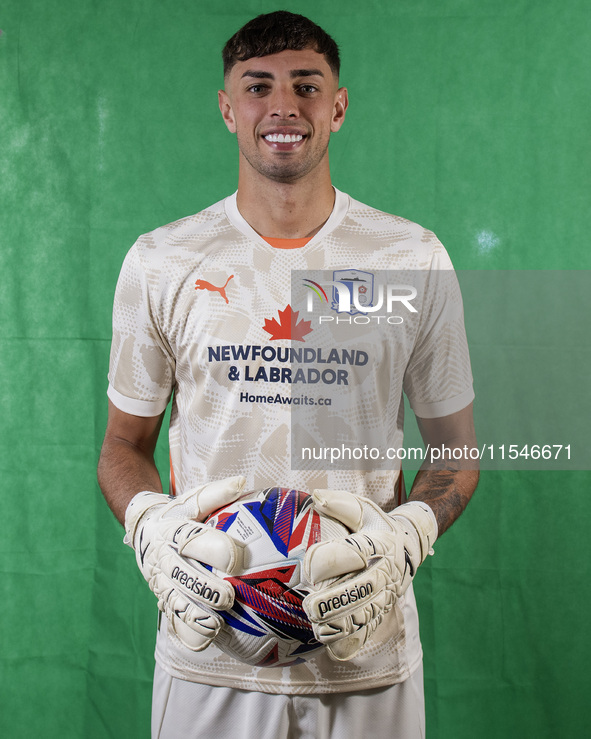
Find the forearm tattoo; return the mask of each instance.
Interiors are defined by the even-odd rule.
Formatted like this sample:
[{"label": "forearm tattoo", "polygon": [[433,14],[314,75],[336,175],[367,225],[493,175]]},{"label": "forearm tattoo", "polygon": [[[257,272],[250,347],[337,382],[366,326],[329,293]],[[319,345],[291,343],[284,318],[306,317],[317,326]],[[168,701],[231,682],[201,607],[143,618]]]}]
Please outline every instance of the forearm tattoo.
[{"label": "forearm tattoo", "polygon": [[463,511],[468,503],[476,487],[478,480],[478,472],[474,470],[430,469],[418,471],[409,496],[409,500],[422,500],[429,504],[436,516],[440,535],[450,527]]}]

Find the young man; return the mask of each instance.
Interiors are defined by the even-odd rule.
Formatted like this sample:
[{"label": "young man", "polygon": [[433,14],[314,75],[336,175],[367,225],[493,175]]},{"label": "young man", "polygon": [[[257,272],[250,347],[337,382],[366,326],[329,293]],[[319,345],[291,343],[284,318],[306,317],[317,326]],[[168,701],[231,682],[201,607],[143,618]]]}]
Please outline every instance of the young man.
[{"label": "young man", "polygon": [[[473,447],[472,386],[458,291],[439,275],[453,275],[447,254],[433,234],[408,221],[373,210],[332,188],[327,143],[344,122],[348,101],[347,90],[339,85],[339,54],[335,43],[324,31],[304,17],[281,11],[256,18],[235,34],[223,50],[225,87],[218,95],[223,122],[239,141],[239,177],[237,193],[197,214],[142,236],[126,257],[116,292],[109,392],[109,420],[99,466],[99,480],[106,499],[126,530],[126,538],[163,611],[157,640],[153,716],[153,736],[312,737],[400,736],[406,739],[424,736],[421,657],[416,610],[410,582],[434,541],[462,512],[477,484],[477,472],[464,469],[421,469],[407,501],[391,514],[400,486],[399,469],[297,471],[290,464],[291,405],[254,401],[257,396],[294,392],[291,372],[269,379],[261,347],[290,347],[294,320],[275,336],[268,327],[272,318],[280,324],[290,301],[290,276],[293,270],[416,270],[429,276],[420,321],[408,321],[385,365],[370,348],[373,388],[386,398],[382,410],[397,445],[402,442],[402,388],[408,395],[426,444],[456,448]],[[236,554],[231,542],[194,522],[246,491],[273,485],[314,491],[317,508],[343,521],[354,534],[331,548],[320,548],[307,562],[308,572],[335,604],[345,602],[344,590],[330,590],[329,576],[344,573],[366,577],[377,597],[328,617],[311,603],[308,609],[317,636],[328,648],[312,659],[290,667],[251,667],[223,654],[214,644],[221,622],[214,609],[182,592],[166,565],[173,551],[231,572]],[[173,405],[169,435],[175,499],[164,497],[153,454],[164,411],[172,395]],[[223,588],[208,569],[197,564],[203,582],[217,593]],[[355,385],[356,402],[372,404]],[[366,523],[377,518],[379,534]],[[256,396],[249,393],[257,376]]]}]

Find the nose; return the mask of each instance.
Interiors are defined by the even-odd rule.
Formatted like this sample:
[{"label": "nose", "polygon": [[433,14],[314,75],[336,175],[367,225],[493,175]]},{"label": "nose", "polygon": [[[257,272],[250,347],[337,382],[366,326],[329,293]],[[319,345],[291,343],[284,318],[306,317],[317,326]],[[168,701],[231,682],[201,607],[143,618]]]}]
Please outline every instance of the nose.
[{"label": "nose", "polygon": [[270,115],[283,119],[290,118],[297,118],[299,115],[299,101],[293,90],[280,87],[274,90],[270,100]]}]

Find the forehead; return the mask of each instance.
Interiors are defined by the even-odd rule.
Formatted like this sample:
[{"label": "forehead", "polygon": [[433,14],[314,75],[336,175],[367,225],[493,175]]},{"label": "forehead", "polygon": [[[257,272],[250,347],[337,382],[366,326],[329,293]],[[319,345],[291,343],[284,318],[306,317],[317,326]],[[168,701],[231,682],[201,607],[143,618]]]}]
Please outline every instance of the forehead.
[{"label": "forehead", "polygon": [[244,61],[238,61],[232,68],[226,81],[231,85],[236,84],[242,79],[257,77],[264,77],[272,79],[292,78],[298,76],[310,76],[315,74],[332,81],[335,77],[331,68],[323,55],[312,49],[286,50],[276,54],[267,55],[262,57],[254,57]]}]

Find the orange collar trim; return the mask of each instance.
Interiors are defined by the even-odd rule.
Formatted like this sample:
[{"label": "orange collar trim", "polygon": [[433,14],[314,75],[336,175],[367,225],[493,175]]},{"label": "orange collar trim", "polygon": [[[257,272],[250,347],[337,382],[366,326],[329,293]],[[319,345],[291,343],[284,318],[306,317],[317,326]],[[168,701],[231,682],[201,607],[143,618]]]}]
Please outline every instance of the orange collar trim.
[{"label": "orange collar trim", "polygon": [[281,238],[263,237],[265,241],[274,248],[281,249],[292,249],[301,248],[307,244],[311,239],[312,237],[297,238],[289,239]]}]

